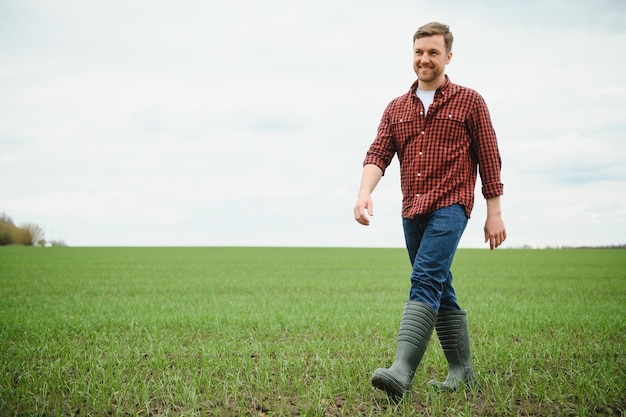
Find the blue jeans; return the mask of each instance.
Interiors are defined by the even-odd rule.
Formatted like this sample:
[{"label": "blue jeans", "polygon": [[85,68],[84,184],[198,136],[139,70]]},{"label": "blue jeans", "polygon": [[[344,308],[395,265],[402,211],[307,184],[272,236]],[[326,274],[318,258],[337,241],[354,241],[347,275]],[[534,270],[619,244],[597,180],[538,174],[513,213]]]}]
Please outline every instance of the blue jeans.
[{"label": "blue jeans", "polygon": [[406,244],[410,260],[413,267],[409,300],[424,302],[437,312],[441,310],[460,310],[452,283],[452,276],[450,269],[457,247],[468,221],[463,206],[454,203],[454,205],[438,209],[431,213],[419,215],[412,219],[402,218]]}]

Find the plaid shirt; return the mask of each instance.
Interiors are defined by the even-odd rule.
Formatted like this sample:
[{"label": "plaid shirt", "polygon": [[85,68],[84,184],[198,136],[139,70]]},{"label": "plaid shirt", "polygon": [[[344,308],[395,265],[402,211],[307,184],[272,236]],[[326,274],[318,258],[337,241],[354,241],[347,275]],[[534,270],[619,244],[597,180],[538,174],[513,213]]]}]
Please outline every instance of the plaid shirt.
[{"label": "plaid shirt", "polygon": [[503,194],[503,185],[500,181],[501,161],[495,132],[492,126],[488,110],[483,98],[476,91],[451,83],[446,75],[446,79],[437,91],[425,117],[422,102],[416,97],[417,80],[412,86],[410,91],[390,102],[382,117],[376,138],[369,148],[364,163],[378,165],[384,171],[397,153],[400,165],[401,187],[403,196],[402,217],[411,218],[457,203],[464,206],[466,214],[470,217],[474,202],[474,193],[478,166],[482,183],[482,194],[487,199]]}]

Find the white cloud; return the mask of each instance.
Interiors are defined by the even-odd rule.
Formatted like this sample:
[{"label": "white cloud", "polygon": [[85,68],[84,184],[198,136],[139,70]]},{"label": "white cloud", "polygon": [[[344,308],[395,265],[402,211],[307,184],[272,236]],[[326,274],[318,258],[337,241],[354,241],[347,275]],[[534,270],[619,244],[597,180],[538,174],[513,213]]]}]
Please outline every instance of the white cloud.
[{"label": "white cloud", "polygon": [[[626,202],[619,192],[626,184],[623,111],[626,106],[626,86],[621,75],[626,64],[626,53],[618,47],[626,40],[624,6],[619,2],[529,2],[514,5],[496,1],[431,3],[396,0],[366,7],[357,1],[300,3],[275,0],[267,2],[190,2],[158,5],[148,1],[91,3],[68,0],[52,3],[34,0],[4,2],[0,7],[0,114],[0,208],[18,221],[41,223],[50,238],[62,238],[72,245],[263,245],[402,246],[399,180],[395,161],[375,193],[376,215],[370,228],[359,227],[351,217],[363,158],[387,101],[407,90],[413,80],[410,57],[411,35],[419,24],[434,19],[448,23],[456,36],[453,61],[447,69],[453,81],[477,89],[487,100],[499,137],[504,163],[505,194],[503,201],[511,246],[624,243]],[[482,247],[483,201],[477,192],[476,209],[461,246]]]}]

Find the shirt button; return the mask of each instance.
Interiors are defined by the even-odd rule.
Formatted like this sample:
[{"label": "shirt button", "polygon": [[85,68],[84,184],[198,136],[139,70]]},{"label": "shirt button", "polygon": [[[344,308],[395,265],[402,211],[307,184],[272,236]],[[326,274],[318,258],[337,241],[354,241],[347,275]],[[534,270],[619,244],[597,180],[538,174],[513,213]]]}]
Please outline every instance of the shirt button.
[{"label": "shirt button", "polygon": [[419,155],[422,156],[423,154],[422,150],[421,152],[420,150]]},{"label": "shirt button", "polygon": [[421,177],[421,173],[417,173],[417,176],[420,177]]},{"label": "shirt button", "polygon": [[420,133],[423,135],[426,133],[423,131]]}]

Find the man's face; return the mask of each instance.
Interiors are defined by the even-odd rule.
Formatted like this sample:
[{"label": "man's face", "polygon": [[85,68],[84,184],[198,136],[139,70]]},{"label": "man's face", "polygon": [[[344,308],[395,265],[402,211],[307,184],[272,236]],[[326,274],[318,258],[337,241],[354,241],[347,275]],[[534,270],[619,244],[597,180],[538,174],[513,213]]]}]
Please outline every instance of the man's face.
[{"label": "man's face", "polygon": [[445,77],[445,66],[449,63],[452,56],[451,52],[447,53],[445,47],[444,35],[432,35],[434,36],[423,37],[415,40],[414,45],[414,70],[421,84],[420,88],[425,87],[438,87]]}]

